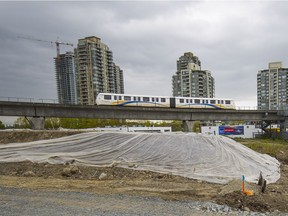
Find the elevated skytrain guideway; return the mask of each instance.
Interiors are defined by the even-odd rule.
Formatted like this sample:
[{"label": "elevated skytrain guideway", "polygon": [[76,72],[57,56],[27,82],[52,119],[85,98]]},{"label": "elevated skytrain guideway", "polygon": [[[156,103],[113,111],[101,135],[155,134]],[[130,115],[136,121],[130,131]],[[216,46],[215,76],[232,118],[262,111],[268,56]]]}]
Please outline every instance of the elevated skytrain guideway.
[{"label": "elevated skytrain guideway", "polygon": [[281,130],[285,132],[288,127],[288,112],[279,110],[245,110],[223,109],[206,109],[196,108],[198,109],[185,108],[151,107],[134,107],[118,106],[76,105],[49,103],[17,102],[0,101],[0,116],[22,116],[29,117],[33,129],[42,129],[44,126],[44,118],[49,117],[84,118],[113,119],[163,120],[179,120],[187,124],[187,132],[191,131],[191,124],[195,121],[215,121],[213,120],[228,121],[240,120],[247,121],[260,121],[269,122],[273,121],[280,122]]}]

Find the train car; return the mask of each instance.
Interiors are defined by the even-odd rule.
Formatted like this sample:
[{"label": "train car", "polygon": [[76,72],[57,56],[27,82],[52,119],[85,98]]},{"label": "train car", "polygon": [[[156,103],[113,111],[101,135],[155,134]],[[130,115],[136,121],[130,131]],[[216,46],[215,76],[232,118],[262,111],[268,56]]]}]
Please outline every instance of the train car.
[{"label": "train car", "polygon": [[215,98],[205,98],[183,97],[156,96],[139,95],[125,94],[103,93],[99,93],[96,98],[96,104],[99,105],[123,106],[131,106],[152,107],[156,107],[179,108],[189,108],[210,109],[236,109],[234,100],[229,99]]},{"label": "train car", "polygon": [[99,105],[104,105],[125,106],[132,106],[151,107],[170,107],[170,97],[156,96],[133,95],[131,94],[123,94],[103,93],[99,93],[96,98],[96,104]]},{"label": "train car", "polygon": [[235,101],[230,99],[216,98],[201,98],[183,97],[176,97],[171,99],[170,101],[171,107],[180,108],[192,108],[211,109],[236,109],[235,102]]}]

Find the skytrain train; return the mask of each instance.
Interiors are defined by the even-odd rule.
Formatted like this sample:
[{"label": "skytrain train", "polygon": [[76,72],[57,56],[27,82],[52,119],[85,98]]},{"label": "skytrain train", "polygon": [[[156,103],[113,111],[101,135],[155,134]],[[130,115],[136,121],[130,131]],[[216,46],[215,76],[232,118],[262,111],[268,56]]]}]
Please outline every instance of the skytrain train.
[{"label": "skytrain train", "polygon": [[123,106],[127,106],[156,107],[179,108],[190,108],[213,109],[236,109],[235,102],[234,100],[221,98],[206,98],[184,97],[157,96],[138,95],[126,94],[102,93],[99,93],[96,98],[96,105]]}]

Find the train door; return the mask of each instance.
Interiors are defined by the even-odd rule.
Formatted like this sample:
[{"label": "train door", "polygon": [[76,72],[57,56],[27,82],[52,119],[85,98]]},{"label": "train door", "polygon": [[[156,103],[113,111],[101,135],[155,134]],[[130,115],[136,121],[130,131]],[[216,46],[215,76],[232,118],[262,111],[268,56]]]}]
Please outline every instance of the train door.
[{"label": "train door", "polygon": [[170,98],[170,108],[176,108],[176,99],[174,98]]}]

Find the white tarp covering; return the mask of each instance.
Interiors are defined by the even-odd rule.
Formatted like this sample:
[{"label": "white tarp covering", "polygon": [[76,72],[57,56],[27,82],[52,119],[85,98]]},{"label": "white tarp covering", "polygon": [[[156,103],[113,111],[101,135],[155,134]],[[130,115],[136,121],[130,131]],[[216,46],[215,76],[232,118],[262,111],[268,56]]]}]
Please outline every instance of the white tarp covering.
[{"label": "white tarp covering", "polygon": [[270,183],[276,182],[280,177],[280,165],[278,161],[268,155],[260,154],[224,136],[195,134],[194,133],[182,134],[169,133],[161,134],[133,133],[117,133],[105,132],[101,133],[93,132],[91,133],[84,133],[56,139],[39,141],[26,143],[17,143],[0,145],[0,162],[18,162],[28,160],[34,162],[48,162],[54,164],[59,164],[68,162],[74,160],[76,164],[80,165],[97,166],[109,166],[114,165],[131,169],[156,171],[162,173],[167,173],[210,182],[221,183],[226,183],[233,179],[240,179],[243,174],[246,180],[252,182],[256,182],[261,171],[264,178]]}]

